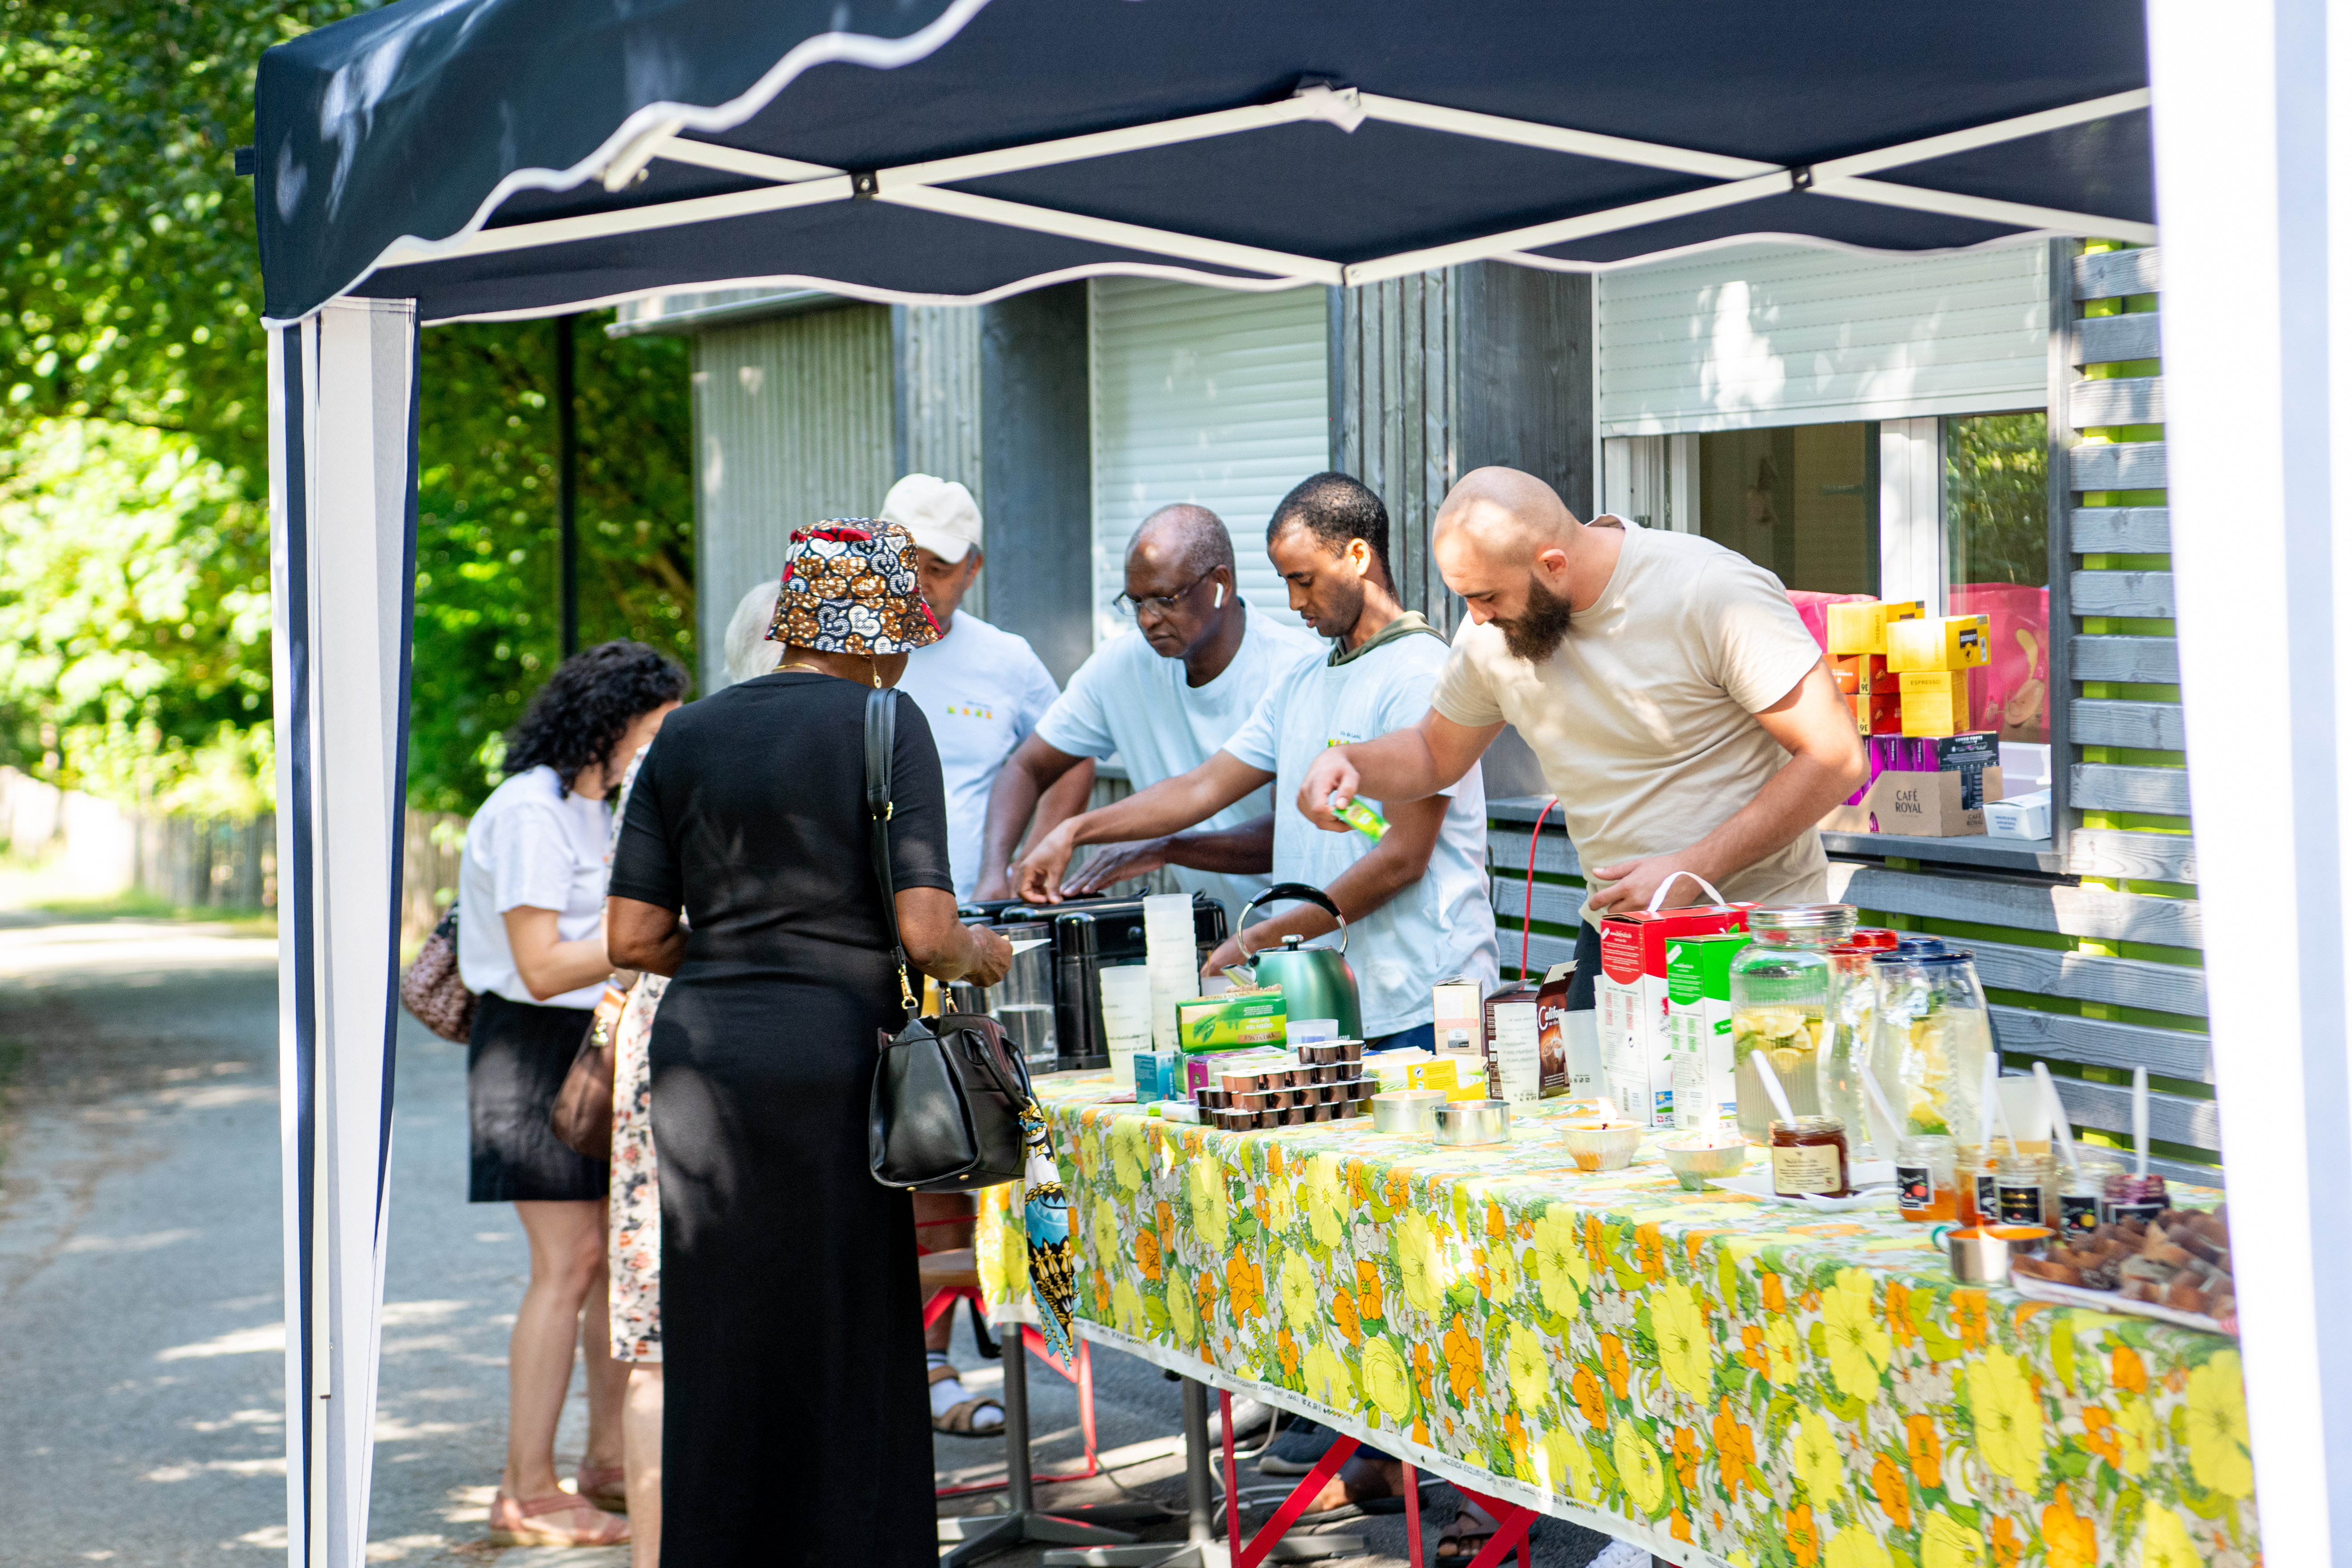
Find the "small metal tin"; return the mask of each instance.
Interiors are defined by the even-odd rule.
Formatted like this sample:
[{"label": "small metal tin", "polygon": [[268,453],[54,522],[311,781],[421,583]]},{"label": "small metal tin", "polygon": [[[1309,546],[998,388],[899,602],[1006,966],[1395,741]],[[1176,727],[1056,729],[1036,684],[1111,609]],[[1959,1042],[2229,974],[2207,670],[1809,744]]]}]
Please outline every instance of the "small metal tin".
[{"label": "small metal tin", "polygon": [[1383,1133],[1411,1134],[1429,1137],[1434,1133],[1436,1108],[1445,1102],[1445,1096],[1443,1090],[1403,1089],[1372,1096],[1370,1100],[1375,1131]]},{"label": "small metal tin", "polygon": [[1948,1251],[1955,1281],[1966,1284],[1998,1284],[2008,1280],[2012,1258],[2038,1254],[2054,1235],[2048,1227],[1993,1226],[1944,1230],[1940,1237]]},{"label": "small metal tin", "polygon": [[1508,1141],[1511,1110],[1507,1101],[1497,1100],[1448,1100],[1438,1105],[1434,1111],[1434,1137],[1438,1144],[1457,1147],[1482,1146]]}]

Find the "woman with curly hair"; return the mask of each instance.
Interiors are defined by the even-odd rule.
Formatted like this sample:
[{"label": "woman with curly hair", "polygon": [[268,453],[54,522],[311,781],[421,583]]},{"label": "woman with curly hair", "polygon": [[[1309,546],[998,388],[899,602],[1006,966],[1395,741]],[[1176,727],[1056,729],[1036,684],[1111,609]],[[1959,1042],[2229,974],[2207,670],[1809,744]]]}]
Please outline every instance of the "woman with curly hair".
[{"label": "woman with curly hair", "polygon": [[[561,665],[507,737],[506,777],[470,822],[459,876],[459,956],[463,981],[482,998],[468,1046],[467,1087],[471,1139],[470,1202],[512,1202],[530,1242],[530,1275],[510,1338],[509,1454],[489,1524],[498,1544],[608,1545],[627,1540],[626,1523],[598,1508],[623,1499],[621,1410],[628,1369],[610,1357],[605,1288],[606,1163],[580,1155],[554,1138],[549,1114],[611,969],[602,922],[610,813],[605,798],[688,689],[680,667],[641,643],[618,639],[581,652]],[[570,1383],[575,1341],[587,1359],[590,1429],[576,1496],[560,1490],[552,1458],[556,1426]]]}]

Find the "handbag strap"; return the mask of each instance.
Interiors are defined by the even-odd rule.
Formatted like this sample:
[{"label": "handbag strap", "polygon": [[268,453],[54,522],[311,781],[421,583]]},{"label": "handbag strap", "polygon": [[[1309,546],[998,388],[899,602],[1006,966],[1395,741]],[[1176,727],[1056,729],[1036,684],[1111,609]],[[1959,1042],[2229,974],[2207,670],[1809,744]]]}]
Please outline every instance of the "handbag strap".
[{"label": "handbag strap", "polygon": [[895,893],[887,827],[894,810],[891,795],[897,693],[890,688],[876,688],[867,695],[864,718],[865,801],[869,816],[869,852],[882,897],[898,977],[902,1008],[910,1019],[919,1006],[911,986],[907,956],[895,908]]}]

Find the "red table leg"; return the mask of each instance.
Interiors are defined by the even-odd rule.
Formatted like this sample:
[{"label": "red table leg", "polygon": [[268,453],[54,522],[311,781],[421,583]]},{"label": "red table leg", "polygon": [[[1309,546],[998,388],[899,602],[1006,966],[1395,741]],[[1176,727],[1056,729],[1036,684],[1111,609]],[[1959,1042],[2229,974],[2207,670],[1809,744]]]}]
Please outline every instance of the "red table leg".
[{"label": "red table leg", "polygon": [[1423,1568],[1424,1552],[1420,1517],[1420,1501],[1416,1469],[1409,1462],[1402,1466],[1405,1510],[1407,1524],[1409,1568]]},{"label": "red table leg", "polygon": [[[1272,1518],[1254,1535],[1245,1549],[1238,1545],[1238,1509],[1230,1491],[1228,1499],[1229,1521],[1234,1521],[1233,1568],[1259,1568],[1273,1547],[1307,1510],[1316,1497],[1359,1447],[1358,1439],[1342,1436],[1336,1438],[1330,1448],[1281,1504]],[[1228,1457],[1228,1478],[1233,1475]]]},{"label": "red table leg", "polygon": [[1228,1527],[1229,1563],[1237,1565],[1241,1563],[1240,1511],[1234,1440],[1232,1402],[1229,1391],[1221,1388],[1218,1393],[1222,1439],[1223,1464]]}]

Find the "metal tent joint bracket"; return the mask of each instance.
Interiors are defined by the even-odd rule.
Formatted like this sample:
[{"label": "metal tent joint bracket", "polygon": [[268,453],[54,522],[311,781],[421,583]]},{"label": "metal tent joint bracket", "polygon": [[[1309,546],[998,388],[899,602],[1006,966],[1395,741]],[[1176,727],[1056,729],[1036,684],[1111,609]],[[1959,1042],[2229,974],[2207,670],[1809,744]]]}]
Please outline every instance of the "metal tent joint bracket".
[{"label": "metal tent joint bracket", "polygon": [[1814,170],[1811,164],[1802,164],[1792,167],[1789,173],[1790,190],[1801,192],[1812,189],[1815,183]]},{"label": "metal tent joint bracket", "polygon": [[850,171],[852,200],[873,200],[879,195],[879,177],[877,172],[872,170]]}]

